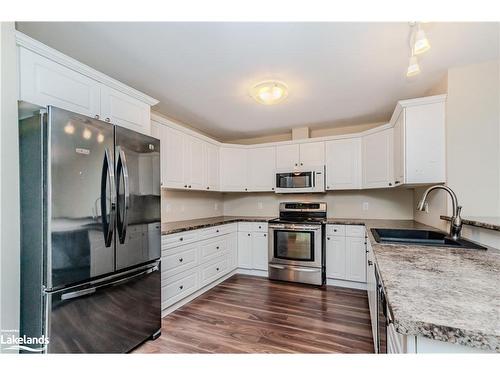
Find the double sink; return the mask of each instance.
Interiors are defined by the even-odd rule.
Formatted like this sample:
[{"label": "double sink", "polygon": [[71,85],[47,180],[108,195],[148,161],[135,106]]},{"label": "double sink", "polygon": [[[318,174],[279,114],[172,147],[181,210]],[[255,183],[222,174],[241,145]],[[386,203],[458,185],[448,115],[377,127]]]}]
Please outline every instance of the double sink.
[{"label": "double sink", "polygon": [[487,250],[487,248],[467,240],[463,239],[459,239],[455,240],[449,237],[443,232],[429,230],[407,229],[388,229],[372,228],[371,231],[375,240],[379,243],[387,243],[412,245],[433,246],[483,250]]}]

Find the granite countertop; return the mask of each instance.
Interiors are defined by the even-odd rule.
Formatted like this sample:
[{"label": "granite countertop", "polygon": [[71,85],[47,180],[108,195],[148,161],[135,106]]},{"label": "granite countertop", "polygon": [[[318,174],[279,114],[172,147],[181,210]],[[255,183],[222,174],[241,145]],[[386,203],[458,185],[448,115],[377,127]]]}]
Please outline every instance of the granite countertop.
[{"label": "granite countertop", "polygon": [[246,222],[266,222],[276,217],[265,217],[243,216],[219,216],[217,217],[213,217],[172,222],[162,223],[161,230],[162,235],[167,235],[186,231],[199,229],[206,228],[219,225],[232,223],[241,221]]},{"label": "granite countertop", "polygon": [[[466,345],[485,350],[500,352],[500,262],[500,251],[489,247],[487,251],[481,250],[459,249],[441,247],[393,244],[378,244],[371,234],[371,228],[387,228],[436,229],[411,220],[384,220],[328,218],[326,224],[365,225],[374,254],[377,267],[383,283],[389,307],[392,313],[395,327],[399,333],[407,335],[416,335],[442,341]],[[218,217],[166,223],[162,224],[162,234],[170,234],[240,221],[255,222],[270,221],[271,217],[222,216]]]},{"label": "granite countertop", "polygon": [[389,306],[392,312],[396,330],[401,334],[418,335],[442,341],[466,345],[485,350],[500,352],[500,251],[492,248],[485,250],[456,249],[441,247],[392,244],[380,244],[375,241],[371,233],[370,228],[398,228],[435,229],[413,221],[365,220],[368,236],[372,245],[377,267],[381,276]]},{"label": "granite countertop", "polygon": [[[500,231],[500,217],[474,217],[463,217],[462,220],[463,224],[478,227],[487,229],[491,230]],[[443,215],[439,217],[443,220],[451,221],[451,217]]]}]

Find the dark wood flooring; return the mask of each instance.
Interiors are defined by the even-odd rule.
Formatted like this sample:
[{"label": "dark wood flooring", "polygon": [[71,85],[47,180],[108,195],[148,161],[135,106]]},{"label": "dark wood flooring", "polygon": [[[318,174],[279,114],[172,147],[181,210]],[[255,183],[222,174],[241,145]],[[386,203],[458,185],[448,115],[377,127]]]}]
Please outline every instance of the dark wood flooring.
[{"label": "dark wood flooring", "polygon": [[297,284],[272,281],[265,278],[240,275],[235,275],[164,318],[162,322],[162,335],[156,340],[147,342],[136,349],[134,353],[373,353],[373,347],[367,295],[365,291],[330,286],[323,289]]}]

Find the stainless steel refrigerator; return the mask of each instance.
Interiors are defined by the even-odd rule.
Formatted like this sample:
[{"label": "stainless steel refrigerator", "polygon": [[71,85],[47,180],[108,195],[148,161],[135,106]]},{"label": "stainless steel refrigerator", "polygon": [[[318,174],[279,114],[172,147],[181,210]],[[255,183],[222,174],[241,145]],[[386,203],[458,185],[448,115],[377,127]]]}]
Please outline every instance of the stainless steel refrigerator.
[{"label": "stainless steel refrigerator", "polygon": [[127,352],[149,338],[156,338],[160,331],[161,322],[161,288],[160,271],[161,239],[160,198],[160,147],[159,140],[118,126],[54,107],[53,106],[20,120],[21,237],[21,336],[49,338],[46,345],[31,345],[31,349],[52,353],[116,353]]}]

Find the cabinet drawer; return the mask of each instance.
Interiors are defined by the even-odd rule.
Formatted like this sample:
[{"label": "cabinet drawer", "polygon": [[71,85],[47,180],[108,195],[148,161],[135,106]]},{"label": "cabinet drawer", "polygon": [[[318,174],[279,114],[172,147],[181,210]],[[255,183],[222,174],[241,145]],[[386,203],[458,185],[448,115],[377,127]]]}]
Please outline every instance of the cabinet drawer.
[{"label": "cabinet drawer", "polygon": [[334,236],[345,236],[346,232],[346,226],[344,225],[327,225],[326,231],[327,233],[327,235]]},{"label": "cabinet drawer", "polygon": [[170,278],[165,279],[165,281],[162,281],[162,287],[161,291],[162,297],[162,309],[164,309],[185,297],[195,292],[198,288],[198,274],[195,268],[186,272],[182,273]]},{"label": "cabinet drawer", "polygon": [[238,225],[238,231],[247,232],[249,232],[253,231],[253,224],[255,223],[249,222],[239,222]]},{"label": "cabinet drawer", "polygon": [[200,252],[200,263],[204,263],[213,259],[221,256],[227,252],[228,246],[228,236],[223,236],[222,238],[215,240],[211,240],[206,242],[201,245],[199,250]]},{"label": "cabinet drawer", "polygon": [[172,253],[164,252],[162,258],[162,273],[167,277],[171,276],[189,269],[195,267],[198,263],[198,246],[194,245],[183,246],[177,249],[176,253]]},{"label": "cabinet drawer", "polygon": [[229,260],[226,256],[226,259],[222,258],[210,264],[201,266],[200,273],[200,288],[216,280],[226,274],[229,268]]},{"label": "cabinet drawer", "polygon": [[167,235],[162,238],[162,249],[175,247],[198,240],[199,236],[199,231],[187,231],[183,232],[177,234]]},{"label": "cabinet drawer", "polygon": [[268,232],[268,223],[266,222],[259,222],[255,223],[251,223],[252,225],[252,231],[255,232]]},{"label": "cabinet drawer", "polygon": [[351,237],[364,237],[365,235],[365,226],[363,225],[347,225],[346,228],[346,236]]},{"label": "cabinet drawer", "polygon": [[238,225],[234,224],[227,224],[225,225],[216,226],[200,230],[200,233],[199,238],[202,239],[208,239],[213,237],[222,235],[230,233],[236,231]]}]

